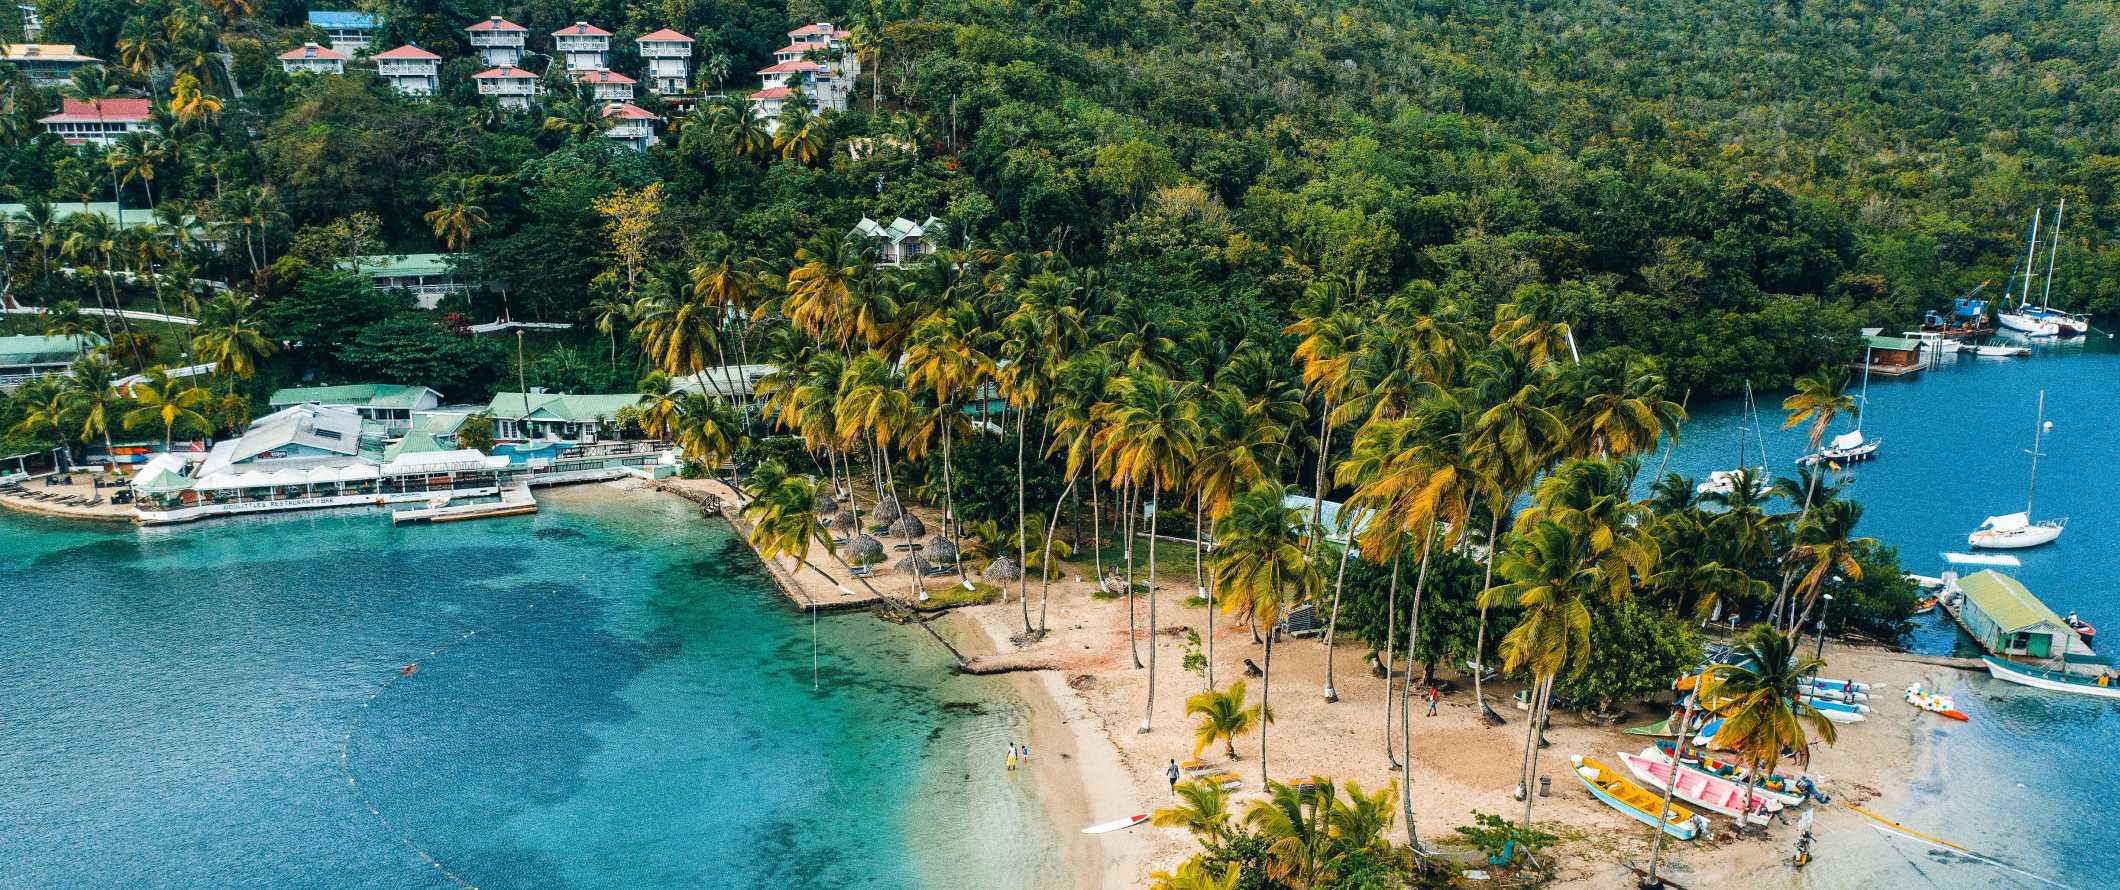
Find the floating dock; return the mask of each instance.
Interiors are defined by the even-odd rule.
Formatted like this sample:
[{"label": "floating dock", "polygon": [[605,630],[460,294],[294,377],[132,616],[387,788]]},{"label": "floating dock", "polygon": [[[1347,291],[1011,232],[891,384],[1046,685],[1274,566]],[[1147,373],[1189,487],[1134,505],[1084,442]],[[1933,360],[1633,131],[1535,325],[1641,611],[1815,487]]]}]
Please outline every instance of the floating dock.
[{"label": "floating dock", "polygon": [[530,493],[528,483],[518,483],[501,490],[498,501],[466,504],[445,504],[392,512],[393,524],[418,523],[437,523],[533,514],[538,511],[538,504]]}]

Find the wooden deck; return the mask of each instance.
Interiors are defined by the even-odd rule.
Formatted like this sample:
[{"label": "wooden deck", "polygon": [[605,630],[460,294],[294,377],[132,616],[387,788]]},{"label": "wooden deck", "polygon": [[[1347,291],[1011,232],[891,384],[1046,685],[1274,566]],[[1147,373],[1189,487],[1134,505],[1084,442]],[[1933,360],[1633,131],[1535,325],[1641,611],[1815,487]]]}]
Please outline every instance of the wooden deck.
[{"label": "wooden deck", "polygon": [[416,523],[439,523],[532,514],[537,512],[539,508],[527,485],[519,483],[502,491],[498,501],[485,503],[451,504],[396,511],[392,513],[393,524]]}]

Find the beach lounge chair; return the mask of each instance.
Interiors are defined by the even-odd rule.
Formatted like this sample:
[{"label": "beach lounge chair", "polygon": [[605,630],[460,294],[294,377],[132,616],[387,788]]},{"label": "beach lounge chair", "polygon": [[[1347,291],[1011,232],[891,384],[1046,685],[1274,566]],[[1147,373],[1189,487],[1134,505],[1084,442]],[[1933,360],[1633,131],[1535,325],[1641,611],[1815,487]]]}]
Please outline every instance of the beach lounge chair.
[{"label": "beach lounge chair", "polygon": [[1276,624],[1275,631],[1299,638],[1315,635],[1322,632],[1313,603],[1305,603],[1295,607]]},{"label": "beach lounge chair", "polygon": [[937,577],[952,574],[958,570],[953,566],[935,566],[926,572],[926,577]]},{"label": "beach lounge chair", "polygon": [[873,575],[873,570],[871,566],[864,564],[849,564],[849,573],[854,577],[867,577]]},{"label": "beach lounge chair", "polygon": [[82,503],[81,506],[88,507],[94,507],[102,505],[106,500],[101,496],[97,496]]}]

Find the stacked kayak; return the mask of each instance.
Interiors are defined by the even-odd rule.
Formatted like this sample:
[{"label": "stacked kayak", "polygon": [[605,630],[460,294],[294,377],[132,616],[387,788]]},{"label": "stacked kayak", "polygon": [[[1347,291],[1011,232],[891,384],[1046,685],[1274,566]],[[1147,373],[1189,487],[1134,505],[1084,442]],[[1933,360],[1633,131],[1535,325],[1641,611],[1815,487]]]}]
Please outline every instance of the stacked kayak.
[{"label": "stacked kayak", "polygon": [[1829,721],[1842,724],[1863,722],[1870,709],[1866,704],[1831,701],[1813,696],[1806,696],[1804,702],[1816,710]]},{"label": "stacked kayak", "polygon": [[1960,721],[1969,721],[1969,716],[1956,709],[1952,696],[1925,690],[1918,682],[1909,685],[1905,693],[1905,700],[1918,708]]}]

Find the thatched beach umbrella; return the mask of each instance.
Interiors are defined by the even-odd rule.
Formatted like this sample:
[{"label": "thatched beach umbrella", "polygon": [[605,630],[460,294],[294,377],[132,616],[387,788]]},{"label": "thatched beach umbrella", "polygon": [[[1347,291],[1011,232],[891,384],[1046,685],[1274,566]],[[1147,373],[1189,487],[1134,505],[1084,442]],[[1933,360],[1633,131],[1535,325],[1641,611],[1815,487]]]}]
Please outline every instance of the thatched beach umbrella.
[{"label": "thatched beach umbrella", "polygon": [[814,511],[820,515],[830,515],[839,511],[839,504],[836,498],[829,494],[820,492],[817,496],[814,505]]},{"label": "thatched beach umbrella", "polygon": [[876,508],[872,511],[872,515],[877,521],[887,523],[892,522],[904,515],[898,499],[894,496],[887,496],[878,502]]},{"label": "thatched beach umbrella", "polygon": [[884,547],[879,540],[867,534],[862,534],[855,537],[847,546],[845,551],[848,558],[853,561],[860,562],[867,562],[884,553]]},{"label": "thatched beach umbrella", "polygon": [[942,535],[937,534],[926,541],[922,546],[923,555],[939,564],[956,562],[959,556],[958,546]]},{"label": "thatched beach umbrella", "polygon": [[927,531],[922,520],[915,515],[908,513],[901,516],[888,527],[888,536],[908,539],[917,538],[925,535]]},{"label": "thatched beach umbrella", "polygon": [[854,515],[851,511],[842,511],[831,520],[830,528],[833,532],[843,535],[850,534],[858,530],[858,522]]},{"label": "thatched beach umbrella", "polygon": [[1023,578],[1023,570],[1011,557],[1003,556],[992,561],[982,572],[982,577],[987,580],[998,582],[1012,582]]},{"label": "thatched beach umbrella", "polygon": [[893,569],[898,573],[919,576],[924,576],[934,568],[933,564],[918,554],[914,554],[900,560]]}]

